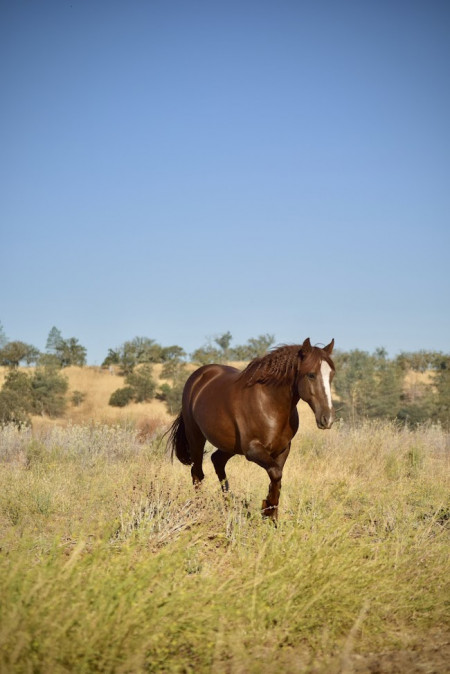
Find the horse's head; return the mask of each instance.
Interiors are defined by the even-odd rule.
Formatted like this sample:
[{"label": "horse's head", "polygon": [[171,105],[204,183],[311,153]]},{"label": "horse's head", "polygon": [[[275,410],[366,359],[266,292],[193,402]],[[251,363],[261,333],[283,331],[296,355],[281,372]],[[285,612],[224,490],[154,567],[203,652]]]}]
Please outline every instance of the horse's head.
[{"label": "horse's head", "polygon": [[331,397],[331,384],[335,371],[334,365],[330,356],[334,346],[334,339],[324,348],[313,347],[308,337],[300,348],[299,356],[301,360],[300,373],[298,380],[298,391],[300,398],[309,404],[315,415],[318,428],[323,429],[330,429],[334,421],[335,414]]}]

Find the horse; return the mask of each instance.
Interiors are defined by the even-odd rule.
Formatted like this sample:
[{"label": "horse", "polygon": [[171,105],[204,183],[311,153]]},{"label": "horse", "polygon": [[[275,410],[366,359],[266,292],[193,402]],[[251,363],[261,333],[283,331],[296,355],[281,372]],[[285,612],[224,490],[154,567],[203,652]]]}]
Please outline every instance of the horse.
[{"label": "horse", "polygon": [[297,404],[301,398],[313,409],[318,429],[331,429],[335,416],[331,395],[331,383],[336,369],[331,357],[334,345],[334,339],[325,347],[312,346],[309,337],[300,345],[289,345],[276,348],[250,362],[244,370],[221,364],[204,365],[191,374],[183,389],[181,410],[168,432],[168,446],[180,462],[190,466],[194,487],[198,487],[205,476],[202,467],[205,442],[209,441],[217,450],[210,456],[224,493],[230,489],[224,467],[233,455],[241,455],[265,469],[270,479],[268,495],[262,502],[262,516],[277,520],[283,468],[290,451],[291,442],[298,429],[299,423]]}]

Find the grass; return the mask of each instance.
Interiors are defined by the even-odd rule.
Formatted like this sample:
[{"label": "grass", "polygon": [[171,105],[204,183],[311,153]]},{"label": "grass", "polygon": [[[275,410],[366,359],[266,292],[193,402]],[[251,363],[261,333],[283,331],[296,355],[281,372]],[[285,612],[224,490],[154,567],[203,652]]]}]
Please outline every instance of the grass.
[{"label": "grass", "polygon": [[329,432],[307,429],[298,436],[285,468],[278,529],[260,517],[259,509],[269,483],[265,471],[237,456],[228,465],[233,496],[224,502],[208,456],[205,461],[206,478],[200,492],[193,492],[187,467],[170,463],[158,438],[142,442],[131,426],[94,424],[48,428],[35,435],[6,427],[0,434],[0,584],[0,672],[351,672],[357,658],[373,653],[416,651],[416,660],[447,639],[449,606],[448,524],[450,516],[448,454],[449,436],[437,427],[423,427],[413,432],[381,422],[354,429],[343,426]]}]

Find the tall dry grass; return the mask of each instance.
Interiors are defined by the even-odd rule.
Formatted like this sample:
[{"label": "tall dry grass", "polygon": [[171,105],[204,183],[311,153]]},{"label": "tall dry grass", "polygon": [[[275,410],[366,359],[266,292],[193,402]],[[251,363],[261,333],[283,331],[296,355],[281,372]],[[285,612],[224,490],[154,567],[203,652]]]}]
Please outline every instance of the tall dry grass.
[{"label": "tall dry grass", "polygon": [[349,672],[369,653],[413,654],[412,660],[431,671],[448,641],[449,596],[448,531],[449,516],[449,436],[436,426],[411,431],[381,422],[355,429],[343,425],[327,433],[305,428],[296,440],[285,468],[278,529],[260,517],[259,508],[269,483],[265,471],[237,456],[228,463],[232,497],[223,499],[208,456],[205,461],[206,480],[198,493],[193,492],[187,467],[171,464],[158,437],[142,442],[133,428],[92,423],[82,426],[47,428],[38,433],[7,428],[0,433],[0,584],[0,670],[6,672]]}]

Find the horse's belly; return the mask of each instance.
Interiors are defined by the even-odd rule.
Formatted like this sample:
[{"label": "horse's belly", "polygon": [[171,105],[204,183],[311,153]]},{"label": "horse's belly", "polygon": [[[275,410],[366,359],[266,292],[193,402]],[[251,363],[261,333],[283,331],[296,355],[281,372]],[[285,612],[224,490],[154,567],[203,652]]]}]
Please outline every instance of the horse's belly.
[{"label": "horse's belly", "polygon": [[209,411],[205,414],[196,415],[196,421],[206,439],[214,446],[226,452],[233,454],[242,453],[241,446],[239,440],[239,434],[237,431],[236,424],[225,411],[216,408]]}]

